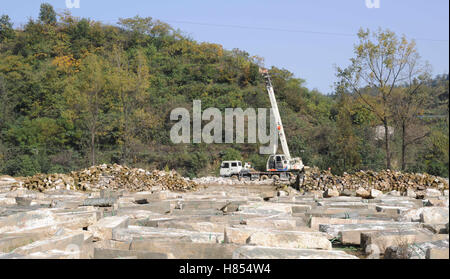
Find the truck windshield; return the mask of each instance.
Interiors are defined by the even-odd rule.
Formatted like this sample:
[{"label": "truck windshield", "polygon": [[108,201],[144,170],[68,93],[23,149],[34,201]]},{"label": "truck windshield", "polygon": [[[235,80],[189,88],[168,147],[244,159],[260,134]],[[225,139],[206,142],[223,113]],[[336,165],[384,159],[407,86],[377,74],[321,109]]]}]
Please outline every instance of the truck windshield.
[{"label": "truck windshield", "polygon": [[222,166],[222,168],[229,168],[229,163],[224,163]]}]

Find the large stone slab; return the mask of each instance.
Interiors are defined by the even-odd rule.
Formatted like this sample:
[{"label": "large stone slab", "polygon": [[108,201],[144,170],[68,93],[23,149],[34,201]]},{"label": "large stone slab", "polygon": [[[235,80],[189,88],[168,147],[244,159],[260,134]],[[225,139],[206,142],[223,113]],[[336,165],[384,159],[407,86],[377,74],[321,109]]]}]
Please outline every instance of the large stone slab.
[{"label": "large stone slab", "polygon": [[157,241],[145,239],[133,239],[130,248],[132,250],[147,251],[157,253],[168,253],[172,254],[174,258],[179,259],[231,259],[233,252],[238,246],[233,244],[207,243],[184,242],[180,241],[173,241],[169,242],[165,241]]},{"label": "large stone slab", "polygon": [[284,233],[276,232],[256,232],[251,235],[247,241],[249,245],[265,246],[270,247],[291,248],[314,249],[331,250],[332,246],[331,242],[325,236],[321,236],[316,234],[305,232],[282,232]]},{"label": "large stone slab", "polygon": [[153,252],[145,251],[128,250],[101,248],[94,248],[94,259],[123,259],[132,257],[136,259],[170,259],[174,258],[172,254],[168,253]]},{"label": "large stone slab", "polygon": [[353,231],[388,230],[393,230],[402,231],[409,230],[415,228],[419,228],[421,224],[412,222],[383,222],[385,223],[365,224],[348,224],[326,225],[319,225],[319,231],[326,233],[334,237],[338,236],[339,232],[344,231]]},{"label": "large stone slab", "polygon": [[112,207],[117,201],[117,199],[115,198],[87,198],[89,199],[85,199],[82,204],[84,206],[90,206],[107,207]]},{"label": "large stone slab", "polygon": [[395,214],[400,214],[409,210],[410,210],[410,207],[398,206],[377,205],[376,205],[376,207],[375,207],[377,211],[394,215]]},{"label": "large stone slab", "polygon": [[51,225],[55,225],[57,222],[55,214],[51,211],[46,209],[44,210],[37,210],[10,215],[4,218],[0,219],[0,233],[8,232],[12,231],[17,232],[21,230],[26,230],[38,228],[43,227],[47,227]]},{"label": "large stone slab", "polygon": [[51,250],[45,251],[32,253],[28,255],[23,256],[21,255],[17,255],[10,258],[12,259],[80,259],[81,257],[81,253],[80,251],[76,249],[70,250],[61,250],[53,249],[55,250]]},{"label": "large stone slab", "polygon": [[420,214],[420,220],[422,223],[433,224],[443,224],[448,223],[449,219],[449,208],[441,207],[430,207],[426,208],[423,208],[422,212]]},{"label": "large stone slab", "polygon": [[423,229],[416,229],[403,232],[398,232],[394,231],[386,232],[381,231],[365,233],[361,233],[361,246],[365,252],[369,248],[373,249],[374,245],[378,249],[379,253],[384,254],[386,249],[391,246],[401,246],[416,243],[430,242],[447,239],[449,235],[437,234],[433,234]]},{"label": "large stone slab", "polygon": [[119,241],[130,241],[133,239],[147,239],[171,241],[182,240],[187,242],[210,243],[219,243],[223,242],[224,238],[224,233],[206,232],[198,232],[178,229],[168,228],[141,227],[137,226],[130,226],[126,229],[116,229],[113,233],[112,239]]},{"label": "large stone slab", "polygon": [[[237,211],[240,205],[244,205],[247,204],[247,201],[240,201],[218,200],[188,200],[190,201],[184,200],[186,201],[181,201],[177,204],[180,208],[178,209],[187,210],[210,209],[216,209],[220,210],[226,207],[230,207],[227,209],[230,211]],[[233,208],[236,210],[231,210],[231,208]]]},{"label": "large stone slab", "polygon": [[449,241],[448,239],[442,240],[431,242],[418,243],[410,245],[400,246],[392,246],[387,248],[385,252],[384,258],[387,259],[426,259],[427,250],[432,249],[449,249]]},{"label": "large stone slab", "polygon": [[119,207],[118,211],[125,210],[145,210],[157,213],[163,214],[171,212],[172,208],[173,210],[175,206],[175,204],[170,202],[171,201],[152,201],[147,204],[143,204],[141,205],[137,204],[133,206],[129,206],[119,205]]},{"label": "large stone slab", "polygon": [[292,215],[295,216],[295,214],[304,213],[310,211],[312,207],[311,205],[306,205],[306,204],[304,205],[298,205],[292,206]]},{"label": "large stone slab", "polygon": [[112,217],[107,217],[103,218],[93,225],[88,227],[88,231],[92,232],[94,237],[100,239],[112,239],[113,235],[113,231],[120,228],[126,228],[128,227],[129,217],[125,216],[110,216]]},{"label": "large stone slab", "polygon": [[318,217],[311,217],[309,223],[310,228],[311,228],[315,230],[319,230],[320,223],[321,224],[368,224],[379,223],[383,223],[386,222],[382,220],[364,219],[353,219],[347,218],[349,219],[338,218]]},{"label": "large stone slab", "polygon": [[259,202],[261,203],[253,203],[246,205],[240,205],[239,207],[239,211],[243,213],[250,214],[257,214],[270,216],[271,215],[277,215],[284,214],[288,215],[292,214],[292,206],[295,206],[295,204],[279,203]]},{"label": "large stone slab", "polygon": [[449,259],[449,248],[428,248],[426,254],[426,259]]},{"label": "large stone slab", "polygon": [[368,209],[368,204],[360,202],[329,202],[328,200],[326,201],[322,201],[318,202],[318,205],[321,206],[325,206],[329,208],[339,208],[358,209]]},{"label": "large stone slab", "polygon": [[73,233],[65,235],[52,237],[48,239],[40,240],[24,246],[18,248],[11,252],[18,254],[27,255],[39,252],[43,252],[51,250],[72,251],[74,250],[81,251],[82,246],[84,241],[84,233]]},{"label": "large stone slab", "polygon": [[305,228],[306,224],[302,218],[285,217],[281,217],[275,216],[276,217],[250,218],[246,219],[245,222],[246,226],[250,228],[259,228],[275,230],[296,230],[301,227]]},{"label": "large stone slab", "polygon": [[170,216],[206,216],[219,215],[223,215],[224,213],[223,211],[216,209],[209,209],[189,210],[187,209],[183,210],[179,209],[175,209],[170,212]]},{"label": "large stone slab", "polygon": [[6,233],[0,235],[0,252],[7,253],[9,253],[15,249],[22,246],[29,244],[38,240],[40,240],[46,236],[38,234],[32,233]]},{"label": "large stone slab", "polygon": [[246,244],[251,244],[255,245],[276,247],[297,248],[329,249],[331,249],[331,243],[328,239],[326,234],[315,232],[286,231],[266,230],[246,228],[235,228],[227,227],[225,230],[225,234],[224,239],[225,243]]},{"label": "large stone slab", "polygon": [[214,232],[219,233],[223,232],[226,225],[224,224],[208,222],[194,222],[196,221],[191,222],[187,221],[173,220],[174,221],[159,222],[158,225],[159,228],[171,228],[187,230],[191,231],[204,232]]},{"label": "large stone slab", "polygon": [[233,254],[233,259],[358,259],[356,256],[350,255],[342,251],[328,250],[303,249],[283,248],[263,247],[257,246],[244,246],[235,250]]}]

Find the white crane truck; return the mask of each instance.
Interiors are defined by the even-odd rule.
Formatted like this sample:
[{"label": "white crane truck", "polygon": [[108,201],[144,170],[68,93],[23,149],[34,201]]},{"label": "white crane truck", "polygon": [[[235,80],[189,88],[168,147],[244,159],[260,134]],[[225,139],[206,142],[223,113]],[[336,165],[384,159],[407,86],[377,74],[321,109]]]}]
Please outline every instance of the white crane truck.
[{"label": "white crane truck", "polygon": [[[235,178],[248,177],[252,180],[256,179],[265,180],[270,178],[274,180],[296,180],[297,184],[301,184],[301,180],[303,179],[304,166],[301,158],[297,157],[293,158],[291,157],[280,115],[275,95],[270,76],[267,69],[260,69],[260,72],[265,79],[266,85],[274,116],[279,138],[282,146],[283,154],[277,154],[278,146],[278,142],[275,143],[272,152],[267,161],[266,166],[266,171],[256,171],[250,168],[244,168],[230,175]],[[224,162],[221,166],[221,173],[228,173],[224,168],[231,165]]]}]

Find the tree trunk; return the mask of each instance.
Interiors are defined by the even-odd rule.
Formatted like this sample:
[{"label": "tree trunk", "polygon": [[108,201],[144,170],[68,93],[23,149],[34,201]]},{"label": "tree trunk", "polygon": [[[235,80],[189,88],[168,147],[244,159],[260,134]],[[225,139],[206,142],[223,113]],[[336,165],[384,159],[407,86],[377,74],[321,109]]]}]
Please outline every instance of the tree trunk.
[{"label": "tree trunk", "polygon": [[388,123],[386,118],[385,117],[383,121],[385,132],[385,142],[386,160],[386,167],[387,169],[391,169],[391,158],[390,153],[389,136]]},{"label": "tree trunk", "polygon": [[402,163],[401,161],[402,167],[402,171],[405,171],[406,167],[405,155],[406,153],[406,125],[404,121],[402,123],[402,152],[401,157]]},{"label": "tree trunk", "polygon": [[92,166],[95,166],[95,128],[92,132],[91,130],[91,160]]}]

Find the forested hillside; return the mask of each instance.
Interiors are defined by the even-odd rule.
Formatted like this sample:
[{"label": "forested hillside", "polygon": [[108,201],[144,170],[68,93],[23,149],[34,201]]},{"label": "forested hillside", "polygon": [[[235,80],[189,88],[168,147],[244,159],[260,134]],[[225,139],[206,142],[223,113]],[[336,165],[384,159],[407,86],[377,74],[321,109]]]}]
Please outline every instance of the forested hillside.
[{"label": "forested hillside", "polygon": [[[259,155],[257,144],[171,144],[170,130],[174,122],[169,120],[171,110],[178,107],[192,108],[192,100],[202,100],[202,108],[269,108],[270,104],[263,79],[257,71],[262,59],[237,49],[227,50],[215,43],[199,43],[163,22],[149,18],[121,19],[116,27],[91,20],[74,18],[70,14],[56,15],[51,6],[43,5],[38,19],[31,20],[24,26],[14,29],[8,16],[4,14],[0,20],[0,173],[23,176],[39,173],[65,172],[101,163],[118,163],[135,167],[175,169],[188,176],[216,174],[221,159],[244,159],[250,161],[259,168],[264,168],[266,157]],[[305,164],[331,170],[336,173],[349,172],[361,169],[382,169],[386,167],[382,141],[376,139],[376,127],[382,124],[371,109],[352,90],[344,90],[338,86],[334,95],[325,95],[304,86],[305,81],[284,69],[272,67],[270,71],[291,153],[302,158]],[[395,109],[405,106],[394,102],[389,114],[390,124],[394,129],[391,144],[392,168],[415,172],[424,172],[447,177],[449,164],[448,79],[448,73],[426,80],[420,90],[425,100],[408,120],[407,141],[402,140],[402,114]],[[401,152],[404,145],[407,152]]]}]

